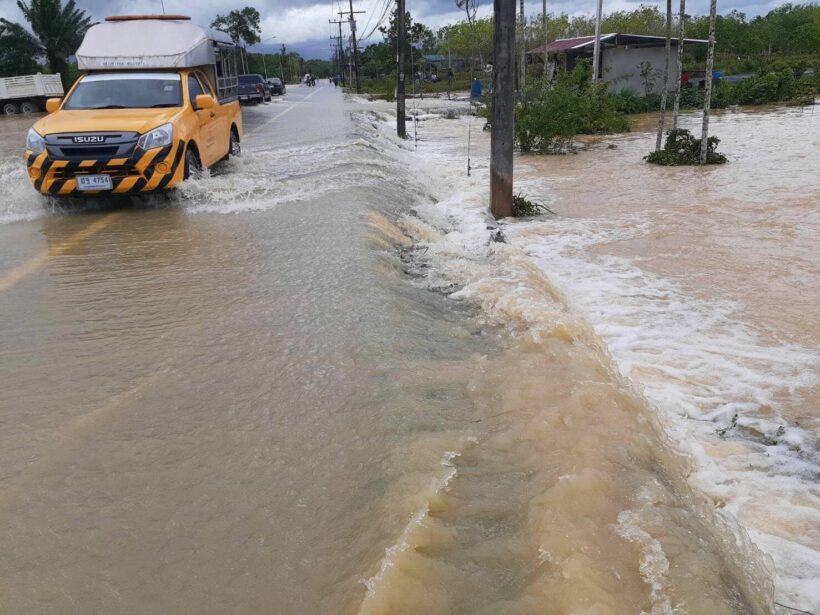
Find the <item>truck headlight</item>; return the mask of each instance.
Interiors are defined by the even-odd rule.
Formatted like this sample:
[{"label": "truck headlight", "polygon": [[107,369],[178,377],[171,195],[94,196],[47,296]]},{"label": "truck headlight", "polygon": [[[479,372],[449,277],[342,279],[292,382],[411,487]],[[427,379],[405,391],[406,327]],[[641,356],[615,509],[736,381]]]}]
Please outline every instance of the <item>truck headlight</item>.
[{"label": "truck headlight", "polygon": [[138,146],[144,150],[149,150],[154,148],[166,146],[172,144],[173,128],[172,124],[168,123],[143,134],[138,141]]},{"label": "truck headlight", "polygon": [[46,148],[45,139],[32,128],[28,130],[26,141],[26,148],[36,155],[41,154]]}]

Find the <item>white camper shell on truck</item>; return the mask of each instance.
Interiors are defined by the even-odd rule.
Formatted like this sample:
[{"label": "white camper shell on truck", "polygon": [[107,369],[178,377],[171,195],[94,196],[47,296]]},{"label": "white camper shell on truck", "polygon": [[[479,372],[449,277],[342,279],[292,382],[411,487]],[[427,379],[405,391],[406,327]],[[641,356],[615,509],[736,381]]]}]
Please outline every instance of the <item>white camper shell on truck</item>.
[{"label": "white camper shell on truck", "polygon": [[49,98],[62,96],[64,92],[60,75],[47,75],[36,73],[38,74],[4,78],[0,78],[0,108],[4,114],[9,115],[20,113],[33,113],[45,110],[45,103]]},{"label": "white camper shell on truck", "polygon": [[125,70],[164,70],[196,67],[203,71],[212,83],[217,87],[219,100],[223,102],[237,97],[238,77],[236,46],[228,34],[220,31],[208,30],[190,22],[186,16],[169,16],[108,17],[105,22],[93,26],[89,30],[76,54],[79,70],[90,72]]}]

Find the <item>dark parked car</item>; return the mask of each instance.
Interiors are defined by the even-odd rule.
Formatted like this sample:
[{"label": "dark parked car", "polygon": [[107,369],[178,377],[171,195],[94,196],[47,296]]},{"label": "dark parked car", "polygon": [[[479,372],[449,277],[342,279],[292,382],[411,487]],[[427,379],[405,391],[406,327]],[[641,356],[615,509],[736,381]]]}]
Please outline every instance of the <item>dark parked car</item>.
[{"label": "dark parked car", "polygon": [[282,79],[274,77],[267,79],[268,84],[270,85],[271,93],[275,95],[282,95],[286,93],[286,87]]},{"label": "dark parked car", "polygon": [[240,102],[253,102],[260,103],[272,99],[270,86],[265,80],[262,75],[257,74],[239,75],[239,98]]}]

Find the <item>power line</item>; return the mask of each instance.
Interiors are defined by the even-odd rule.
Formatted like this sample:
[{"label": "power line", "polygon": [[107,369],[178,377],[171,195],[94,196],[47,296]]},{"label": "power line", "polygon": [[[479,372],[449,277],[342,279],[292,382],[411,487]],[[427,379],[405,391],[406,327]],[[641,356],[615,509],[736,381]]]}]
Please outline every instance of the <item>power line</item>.
[{"label": "power line", "polygon": [[359,41],[362,42],[370,39],[380,27],[384,25],[385,22],[389,17],[393,4],[393,0],[385,0],[383,9],[378,21],[370,31],[364,37],[360,37]]}]

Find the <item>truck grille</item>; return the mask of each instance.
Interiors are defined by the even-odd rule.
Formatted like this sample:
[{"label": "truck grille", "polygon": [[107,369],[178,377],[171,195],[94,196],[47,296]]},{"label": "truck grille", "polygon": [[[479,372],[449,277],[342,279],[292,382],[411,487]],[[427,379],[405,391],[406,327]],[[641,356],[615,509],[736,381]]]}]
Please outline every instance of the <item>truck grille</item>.
[{"label": "truck grille", "polygon": [[62,154],[66,156],[73,157],[95,158],[102,157],[109,157],[117,155],[120,149],[119,146],[114,145],[112,146],[89,146],[85,147],[81,146],[61,147]]},{"label": "truck grille", "polygon": [[[51,157],[61,159],[81,160],[121,158],[130,156],[136,146],[140,134],[135,132],[97,132],[93,133],[59,133],[45,136],[47,148]],[[76,143],[74,138],[103,137],[105,143]]]}]

